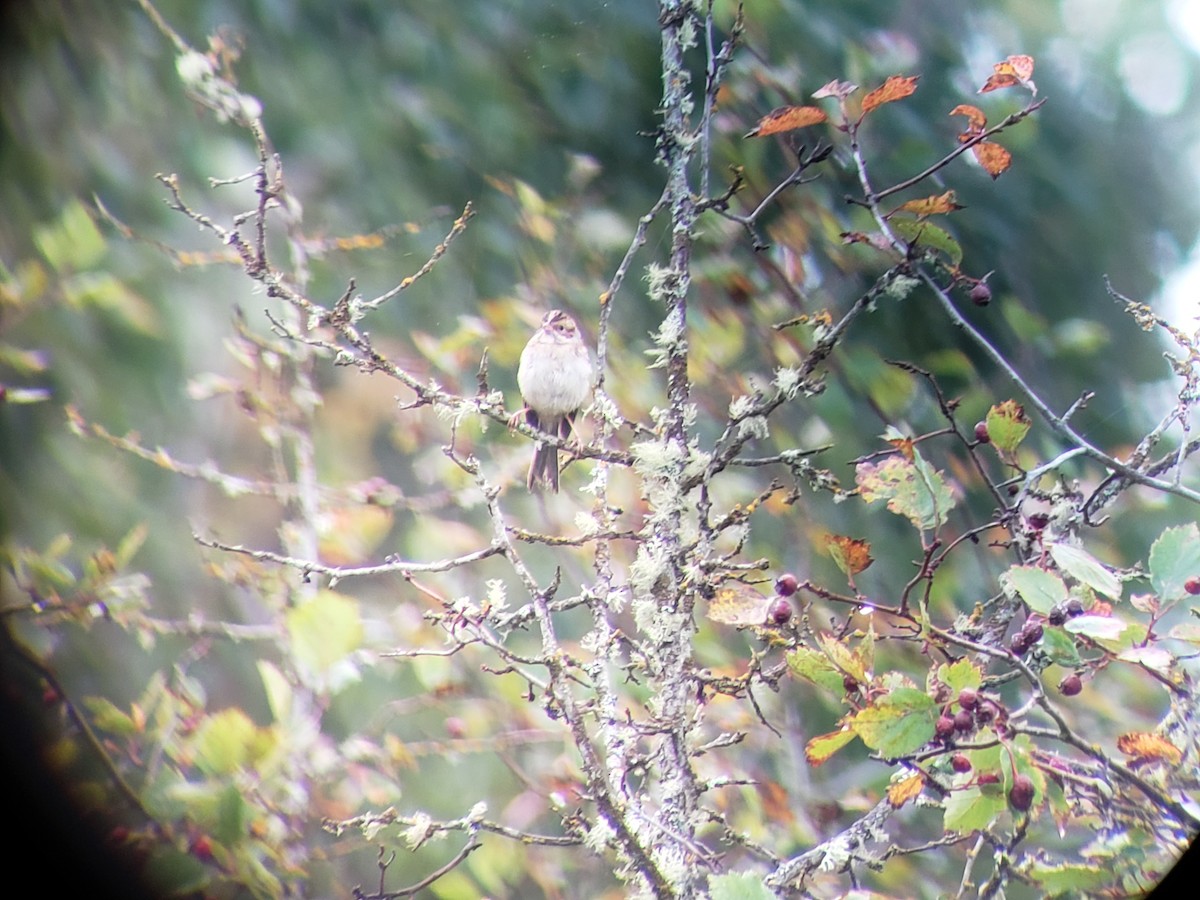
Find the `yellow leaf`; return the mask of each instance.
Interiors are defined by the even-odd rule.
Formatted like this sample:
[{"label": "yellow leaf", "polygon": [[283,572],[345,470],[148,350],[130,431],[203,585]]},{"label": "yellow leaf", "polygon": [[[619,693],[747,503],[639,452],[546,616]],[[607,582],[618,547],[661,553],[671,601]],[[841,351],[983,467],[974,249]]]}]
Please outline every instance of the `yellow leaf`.
[{"label": "yellow leaf", "polygon": [[924,785],[924,776],[918,773],[890,785],[887,789],[888,802],[895,808],[900,808],[907,802],[919,795]]}]

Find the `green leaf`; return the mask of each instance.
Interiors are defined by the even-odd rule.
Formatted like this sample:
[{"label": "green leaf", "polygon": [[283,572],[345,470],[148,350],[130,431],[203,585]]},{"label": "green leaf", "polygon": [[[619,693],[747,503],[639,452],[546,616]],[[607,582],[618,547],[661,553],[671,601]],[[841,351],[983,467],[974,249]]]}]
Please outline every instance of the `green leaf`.
[{"label": "green leaf", "polygon": [[287,625],[293,648],[298,658],[315,672],[324,675],[362,644],[363,630],[356,603],[353,599],[329,590],[322,590],[310,601],[294,608],[287,614]]},{"label": "green leaf", "polygon": [[218,805],[216,820],[213,827],[213,836],[224,845],[235,845],[247,835],[247,824],[249,817],[249,808],[240,790],[234,784],[228,784],[221,793]]},{"label": "green leaf", "polygon": [[959,243],[946,230],[922,220],[895,217],[889,223],[893,232],[911,245],[933,249],[945,255],[952,265],[957,266],[961,264],[963,257],[963,252]]},{"label": "green leaf", "polygon": [[1017,595],[1034,611],[1047,616],[1053,607],[1067,600],[1067,589],[1061,578],[1056,574],[1034,566],[1013,566],[1000,575],[1000,583],[1005,592],[1011,595]]},{"label": "green leaf", "polygon": [[1081,660],[1074,642],[1069,635],[1062,628],[1048,627],[1045,631],[1039,647],[1049,658],[1053,662],[1066,668],[1074,668],[1080,665]]},{"label": "green leaf", "polygon": [[1113,652],[1119,652],[1132,646],[1139,640],[1139,635],[1144,636],[1145,630],[1113,616],[1083,615],[1067,621],[1063,626],[1066,631],[1092,639],[1105,648]]},{"label": "green leaf", "polygon": [[75,200],[65,207],[57,222],[33,230],[33,241],[51,267],[57,271],[79,271],[89,268],[99,261],[105,250],[105,241],[84,205]]},{"label": "green leaf", "polygon": [[774,900],[776,894],[767,888],[760,877],[752,873],[744,872],[742,873],[726,873],[714,876],[709,879],[709,895],[712,900]]},{"label": "green leaf", "polygon": [[1010,399],[991,407],[986,417],[989,438],[992,445],[1004,453],[1013,453],[1024,439],[1031,427],[1031,423],[1021,405]]},{"label": "green leaf", "polygon": [[212,776],[228,775],[252,764],[264,755],[275,742],[269,731],[257,727],[245,712],[237,708],[227,708],[205,719],[197,729],[191,744],[197,766],[204,774]]},{"label": "green leaf", "polygon": [[795,676],[805,679],[826,690],[840,693],[844,691],[843,681],[844,676],[833,664],[825,654],[815,650],[801,647],[787,654],[787,660],[789,668]]},{"label": "green leaf", "polygon": [[1097,560],[1081,548],[1059,543],[1051,543],[1049,549],[1052,557],[1057,565],[1067,574],[1090,587],[1095,591],[1115,600],[1119,600],[1122,595],[1122,586],[1118,578]]},{"label": "green leaf", "polygon": [[818,766],[827,761],[837,752],[855,739],[857,735],[854,730],[847,728],[814,737],[805,744],[805,757],[810,766]]},{"label": "green leaf", "polygon": [[947,686],[951,691],[956,693],[965,688],[978,689],[982,683],[982,674],[979,668],[969,660],[964,658],[959,660],[952,664],[941,664],[937,669],[936,677],[938,681]]},{"label": "green leaf", "polygon": [[948,513],[955,506],[953,497],[941,474],[927,464],[913,447],[913,460],[900,455],[889,457],[878,463],[867,462],[858,464],[856,478],[862,498],[867,501],[886,500],[888,509],[892,512],[909,518],[919,530],[934,530],[945,523]]},{"label": "green leaf", "polygon": [[1112,880],[1112,875],[1107,868],[1080,864],[1068,864],[1053,866],[1036,862],[1025,870],[1025,874],[1039,883],[1045,896],[1055,897],[1067,894],[1072,896],[1089,895]]},{"label": "green leaf", "polygon": [[177,848],[160,844],[153,850],[142,871],[148,885],[153,887],[153,896],[170,897],[181,897],[199,894],[209,885],[210,877],[208,869],[201,861]]},{"label": "green leaf", "polygon": [[932,739],[938,712],[936,704],[928,694],[915,688],[899,688],[873,701],[871,705],[859,711],[850,722],[851,726],[868,747],[886,757],[894,758],[912,753]]},{"label": "green leaf", "polygon": [[273,664],[264,660],[259,660],[257,666],[275,722],[280,723],[288,722],[291,717],[293,694],[292,687],[280,670]]},{"label": "green leaf", "polygon": [[1200,577],[1200,529],[1195,523],[1165,529],[1151,547],[1148,561],[1152,588],[1163,603],[1174,601],[1185,596],[1184,584],[1189,578]]},{"label": "green leaf", "polygon": [[987,829],[1007,807],[1007,801],[997,784],[986,791],[976,787],[952,791],[945,801],[943,824],[946,831],[961,833],[967,833]]}]

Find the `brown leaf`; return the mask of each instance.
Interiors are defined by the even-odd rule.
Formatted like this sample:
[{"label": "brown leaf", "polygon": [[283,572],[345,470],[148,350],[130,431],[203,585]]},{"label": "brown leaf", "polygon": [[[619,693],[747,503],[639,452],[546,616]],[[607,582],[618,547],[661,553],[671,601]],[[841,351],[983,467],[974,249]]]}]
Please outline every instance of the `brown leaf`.
[{"label": "brown leaf", "polygon": [[1145,760],[1163,760],[1177,766],[1182,758],[1182,753],[1177,747],[1159,736],[1148,732],[1134,732],[1118,736],[1117,746],[1120,751],[1128,756],[1135,757]]},{"label": "brown leaf", "polygon": [[893,808],[899,808],[909,801],[919,795],[924,785],[924,775],[917,773],[902,780],[889,785],[887,792],[889,802]]},{"label": "brown leaf", "polygon": [[814,99],[820,99],[828,97],[833,97],[842,100],[859,88],[853,83],[834,80],[829,82],[812,94]]},{"label": "brown leaf", "polygon": [[993,73],[978,93],[985,93],[1017,85],[1025,87],[1036,94],[1036,87],[1031,78],[1034,67],[1034,61],[1032,57],[1027,55],[1011,55],[1005,61],[995,64]]},{"label": "brown leaf", "polygon": [[748,137],[765,136],[818,124],[827,120],[827,114],[816,106],[783,106],[775,109],[760,119],[753,129],[744,136]]},{"label": "brown leaf", "polygon": [[949,213],[964,208],[956,200],[955,190],[949,190],[940,195],[934,195],[924,198],[907,201],[894,211],[900,211],[911,212],[921,217],[937,214]]},{"label": "brown leaf", "polygon": [[889,76],[883,85],[876,89],[871,91],[863,98],[862,111],[864,115],[880,105],[902,99],[909,96],[915,92],[919,76]]},{"label": "brown leaf", "polygon": [[852,577],[868,568],[874,560],[870,554],[870,545],[868,541],[835,534],[828,534],[825,539],[827,551],[840,570],[845,574]]},{"label": "brown leaf", "polygon": [[983,141],[971,148],[977,160],[994,179],[1011,167],[1012,160],[1011,153],[1000,145],[993,142]]},{"label": "brown leaf", "polygon": [[968,119],[968,129],[967,134],[974,134],[980,132],[985,128],[987,121],[985,114],[977,107],[969,104],[959,104],[948,115],[965,115]]}]

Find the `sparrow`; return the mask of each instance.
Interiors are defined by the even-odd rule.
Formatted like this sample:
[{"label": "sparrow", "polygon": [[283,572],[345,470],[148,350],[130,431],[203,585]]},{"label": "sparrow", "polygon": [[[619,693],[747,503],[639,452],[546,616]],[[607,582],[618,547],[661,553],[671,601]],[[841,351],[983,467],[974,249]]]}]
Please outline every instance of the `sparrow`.
[{"label": "sparrow", "polygon": [[[531,426],[563,439],[570,437],[575,416],[591,395],[595,382],[595,373],[590,353],[574,319],[563,311],[555,309],[546,313],[539,327],[522,351],[517,374],[517,380],[524,404],[526,421]],[[528,487],[532,492],[547,482],[555,493],[559,490],[558,448],[538,441],[528,475]]]}]

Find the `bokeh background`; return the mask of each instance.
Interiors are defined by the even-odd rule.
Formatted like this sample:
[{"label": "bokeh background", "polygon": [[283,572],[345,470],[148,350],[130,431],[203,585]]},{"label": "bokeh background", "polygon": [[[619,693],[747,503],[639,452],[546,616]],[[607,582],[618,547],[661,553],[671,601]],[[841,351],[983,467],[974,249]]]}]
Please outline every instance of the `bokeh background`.
[{"label": "bokeh background", "polygon": [[[276,547],[280,511],[263,502],[232,498],[68,429],[65,408],[182,460],[251,475],[267,464],[256,427],[216,386],[242,372],[228,344],[235,308],[261,333],[264,302],[207,236],[169,207],[155,173],[175,173],[195,206],[223,221],[254,204],[247,184],[209,188],[208,179],[242,176],[256,165],[247,136],[184,97],[171,47],[136,5],[48,2],[4,7],[0,45],[0,383],[46,394],[44,402],[0,404],[0,533],[8,546],[44,549],[63,533],[83,555],[145,528],[137,563],[158,616],[179,620],[195,610],[239,621],[256,602],[209,572],[192,528],[256,546]],[[642,216],[660,193],[663,171],[651,161],[660,84],[655,6],[643,0],[416,3],[235,2],[161,2],[157,8],[199,50],[213,33],[240,51],[239,88],[258,99],[312,244],[310,295],[331,303],[353,277],[366,297],[383,292],[421,265],[468,201],[478,214],[436,269],[370,321],[371,334],[419,371],[467,392],[486,346],[494,384],[515,400],[515,358],[542,308],[565,304],[594,329],[597,303]],[[969,313],[1060,411],[1089,389],[1096,395],[1075,425],[1099,446],[1125,453],[1168,406],[1173,389],[1158,337],[1140,332],[1106,293],[1103,279],[1192,329],[1197,310],[1200,209],[1200,19],[1189,0],[1032,0],[803,3],[750,0],[744,49],[729,74],[716,123],[713,178],[719,189],[729,164],[744,166],[750,196],[762,196],[790,166],[783,143],[741,139],[759,115],[840,77],[870,87],[892,74],[921,74],[917,95],[876,115],[866,138],[878,185],[917,172],[955,144],[954,105],[978,101],[996,122],[1024,98],[974,95],[995,62],[1014,52],[1032,54],[1044,110],[1000,139],[1015,155],[1014,169],[995,182],[964,159],[939,176],[967,208],[948,222],[974,276],[992,271],[993,305]],[[788,194],[763,227],[772,248],[756,255],[729,223],[706,218],[693,324],[702,435],[716,436],[727,399],[766,373],[761,358],[795,353],[768,325],[798,313],[845,309],[883,268],[866,248],[842,246],[836,234],[865,222],[842,198],[854,185],[848,159],[838,151],[817,182]],[[975,418],[1011,392],[931,310],[916,303],[881,303],[855,345],[835,360],[829,389],[817,404],[774,431],[780,446],[838,445],[823,463],[850,481],[849,460],[875,449],[886,421],[936,428],[936,408],[880,358],[902,356],[927,367]],[[398,511],[372,547],[420,559],[452,555],[476,540],[477,511],[455,508],[456,475],[439,450],[444,430],[396,424],[397,385],[324,366],[318,447],[322,480],[344,489],[379,477],[413,495],[439,481],[451,489],[431,509]],[[130,654],[134,636],[103,625],[31,637],[78,692],[129,702],[179,645],[166,639],[146,655]],[[631,417],[660,401],[662,384],[644,366],[658,309],[645,297],[640,266],[663,250],[663,234],[653,230],[614,318],[612,394]],[[815,549],[818,529],[853,532],[860,514],[815,495],[809,513],[755,533],[754,555],[818,574],[834,571]],[[445,706],[388,713],[390,702],[449,685],[446,672],[396,670],[367,675],[345,705],[403,719],[405,740],[441,732]],[[1160,529],[1189,515],[1180,505],[1143,493],[1100,539],[1106,562],[1141,560]],[[244,694],[253,657],[233,646],[197,665],[214,702],[251,707],[264,701]],[[417,631],[417,622],[396,622],[397,584],[383,581],[362,588],[379,647]],[[877,566],[862,578],[875,591],[912,556],[899,523],[872,523]],[[494,432],[474,437],[496,469],[519,483],[527,444]],[[324,888],[372,877],[371,848],[326,862]],[[463,756],[444,760],[430,783],[511,778]],[[846,795],[861,771],[852,767],[819,789],[793,773],[791,782],[830,799]],[[1154,723],[1162,698],[1132,686],[1133,717]],[[973,601],[966,571],[944,580],[948,603]],[[699,653],[718,664],[737,651],[709,635]],[[137,234],[131,239],[93,213],[99,205]],[[355,248],[354,236],[385,234],[384,246]],[[173,261],[153,244],[206,255]],[[469,723],[489,717],[470,705],[454,713]],[[350,735],[362,722],[340,708]],[[446,591],[471,589],[448,575]]]}]

